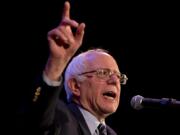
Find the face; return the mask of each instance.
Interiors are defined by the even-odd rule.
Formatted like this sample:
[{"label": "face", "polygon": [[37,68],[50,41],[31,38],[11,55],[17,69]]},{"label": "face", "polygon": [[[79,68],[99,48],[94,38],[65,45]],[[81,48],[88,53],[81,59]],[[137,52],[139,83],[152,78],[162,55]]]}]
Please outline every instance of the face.
[{"label": "face", "polygon": [[[95,74],[97,73],[89,73],[82,75],[86,78],[82,83],[81,81],[79,87],[80,93],[79,102],[83,107],[92,113],[99,119],[103,119],[109,115],[117,110],[119,104],[120,96],[120,89],[121,89],[120,85],[120,81],[117,76],[113,74],[108,78],[104,79],[100,78]],[[88,67],[87,72],[90,71],[98,69],[103,68],[109,69],[113,71],[119,72],[118,66],[115,60],[111,56],[104,53],[99,54],[95,53],[88,55],[87,62]]]}]

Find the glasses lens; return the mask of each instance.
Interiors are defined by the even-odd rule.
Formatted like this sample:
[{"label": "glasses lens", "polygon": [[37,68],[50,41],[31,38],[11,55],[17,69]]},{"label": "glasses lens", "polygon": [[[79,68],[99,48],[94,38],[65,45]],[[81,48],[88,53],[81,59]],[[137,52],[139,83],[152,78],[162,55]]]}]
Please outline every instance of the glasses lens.
[{"label": "glasses lens", "polygon": [[101,78],[107,78],[109,76],[110,72],[110,70],[106,69],[98,69],[97,72],[97,76]]},{"label": "glasses lens", "polygon": [[85,72],[78,75],[84,75],[90,73],[96,73],[97,77],[102,79],[105,80],[111,78],[112,75],[115,75],[117,77],[121,84],[125,85],[128,79],[126,75],[124,74],[122,74],[116,71],[113,71],[109,69],[99,69],[95,70],[91,70],[93,71]]}]

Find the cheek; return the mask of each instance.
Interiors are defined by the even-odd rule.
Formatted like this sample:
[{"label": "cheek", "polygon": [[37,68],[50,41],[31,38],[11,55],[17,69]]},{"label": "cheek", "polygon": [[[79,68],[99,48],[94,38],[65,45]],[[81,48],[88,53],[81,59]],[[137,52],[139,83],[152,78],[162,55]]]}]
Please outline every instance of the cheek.
[{"label": "cheek", "polygon": [[100,89],[98,85],[93,85],[89,86],[88,90],[89,88],[89,92],[87,92],[93,96],[97,96],[100,92],[100,90],[98,89]]},{"label": "cheek", "polygon": [[83,87],[81,92],[84,96],[85,94],[87,98],[88,97],[95,96],[97,93],[97,87],[99,87],[95,84],[93,84],[89,82],[88,83],[84,83],[82,87]]},{"label": "cheek", "polygon": [[101,89],[104,89],[105,85],[104,86],[104,81],[103,83],[99,82],[98,83],[94,80],[90,80],[92,81],[84,82],[82,85],[82,92],[81,90],[82,93],[81,94],[86,97],[88,97],[89,100],[96,100],[100,95]]},{"label": "cheek", "polygon": [[119,85],[117,86],[118,94],[121,94],[121,85]]},{"label": "cheek", "polygon": [[93,85],[89,85],[87,89],[86,87],[87,91],[87,95],[85,95],[91,98],[91,100],[97,100],[100,95],[100,92],[102,88],[101,88],[99,84],[95,84],[95,82]]}]

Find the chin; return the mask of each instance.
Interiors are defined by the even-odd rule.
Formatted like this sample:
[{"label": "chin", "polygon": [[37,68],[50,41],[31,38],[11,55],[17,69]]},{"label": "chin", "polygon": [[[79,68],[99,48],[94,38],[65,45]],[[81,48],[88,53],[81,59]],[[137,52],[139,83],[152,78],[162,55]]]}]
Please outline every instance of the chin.
[{"label": "chin", "polygon": [[105,114],[108,114],[109,115],[115,112],[116,112],[117,108],[113,107],[108,107],[110,108],[107,107],[105,108],[104,109]]}]

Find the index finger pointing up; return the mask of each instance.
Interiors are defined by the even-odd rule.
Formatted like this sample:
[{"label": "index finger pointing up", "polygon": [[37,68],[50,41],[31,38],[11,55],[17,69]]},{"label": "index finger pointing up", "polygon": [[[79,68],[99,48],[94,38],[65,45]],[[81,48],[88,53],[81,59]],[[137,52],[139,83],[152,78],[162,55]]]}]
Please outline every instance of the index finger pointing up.
[{"label": "index finger pointing up", "polygon": [[67,0],[64,4],[64,7],[62,17],[65,18],[70,18],[70,4]]}]

